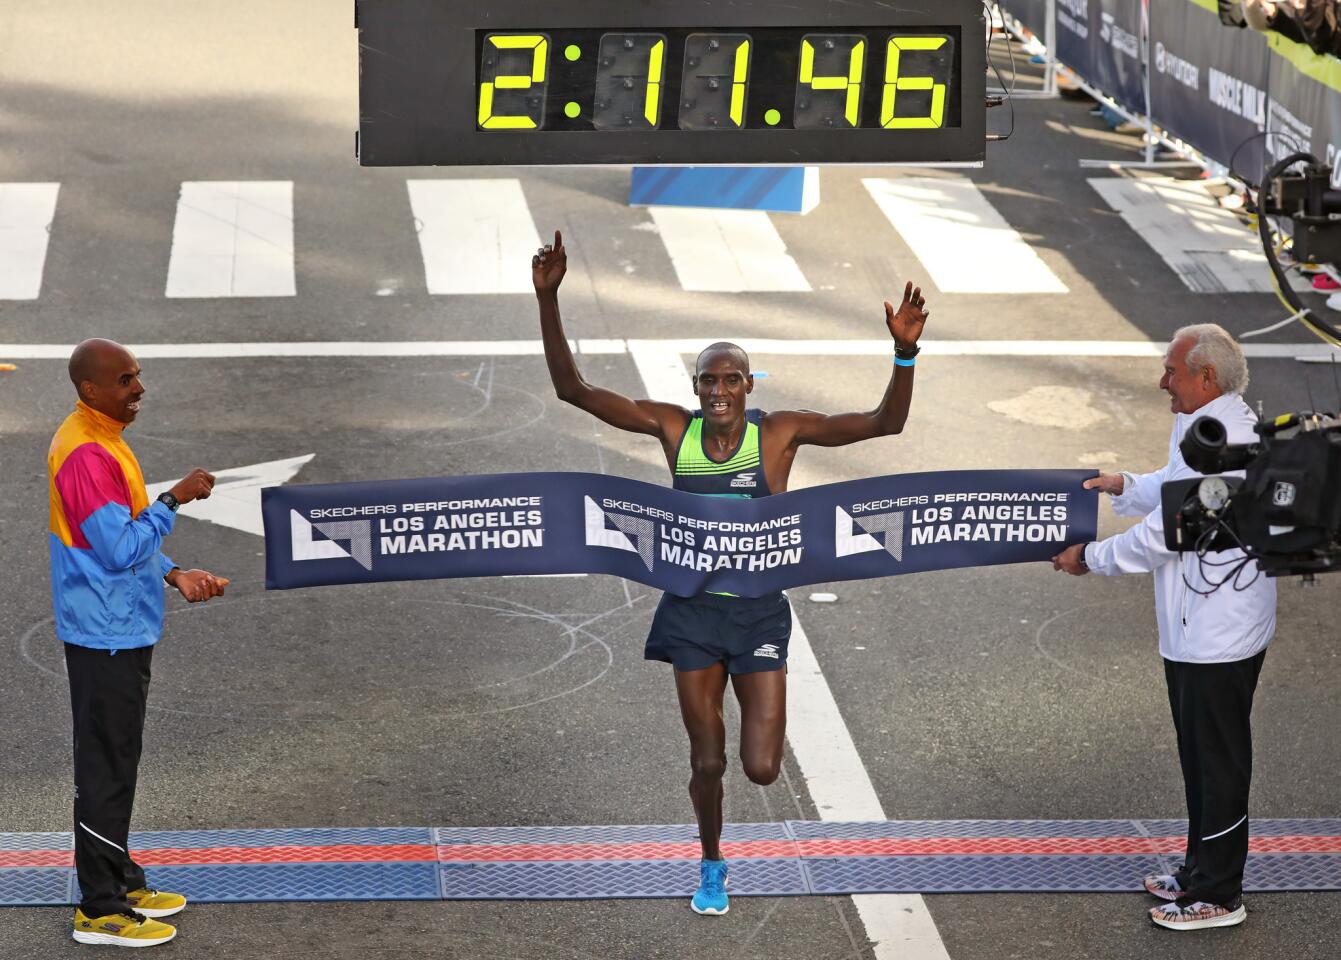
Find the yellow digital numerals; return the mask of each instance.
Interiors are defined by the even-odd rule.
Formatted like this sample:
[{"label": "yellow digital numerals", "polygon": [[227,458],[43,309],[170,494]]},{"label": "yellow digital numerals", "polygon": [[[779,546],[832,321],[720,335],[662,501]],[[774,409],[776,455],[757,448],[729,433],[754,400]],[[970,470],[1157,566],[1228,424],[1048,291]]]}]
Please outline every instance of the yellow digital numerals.
[{"label": "yellow digital numerals", "polygon": [[[796,125],[802,127],[859,126],[865,62],[865,39],[858,35],[811,34],[801,40]],[[840,63],[846,55],[846,69],[836,74],[816,74],[817,45],[819,56],[827,63]],[[826,109],[826,103],[834,99],[834,93],[838,96],[836,106],[840,108],[843,124],[838,123],[837,117]]]},{"label": "yellow digital numerals", "polygon": [[643,131],[657,129],[660,125],[668,43],[665,35],[653,33],[621,33],[603,34],[598,48],[594,95],[591,114],[593,128],[600,131]]},{"label": "yellow digital numerals", "polygon": [[753,43],[750,34],[722,34],[691,34],[686,38],[679,104],[678,125],[682,130],[739,130],[745,127]]},{"label": "yellow digital numerals", "polygon": [[664,71],[664,61],[665,39],[657,39],[650,48],[644,104],[644,117],[652,128],[658,127],[660,119],[661,87]]},{"label": "yellow digital numerals", "polygon": [[478,125],[483,130],[536,129],[542,126],[544,118],[549,47],[549,38],[543,34],[490,34],[485,37],[479,94]]},{"label": "yellow digital numerals", "polygon": [[[880,124],[884,129],[908,129],[939,128],[943,125],[947,84],[929,76],[901,76],[901,53],[908,51],[940,51],[950,40],[946,37],[905,37],[893,36],[888,39],[886,67],[881,102]],[[924,116],[896,116],[897,94],[901,91],[930,91],[929,113]]]}]

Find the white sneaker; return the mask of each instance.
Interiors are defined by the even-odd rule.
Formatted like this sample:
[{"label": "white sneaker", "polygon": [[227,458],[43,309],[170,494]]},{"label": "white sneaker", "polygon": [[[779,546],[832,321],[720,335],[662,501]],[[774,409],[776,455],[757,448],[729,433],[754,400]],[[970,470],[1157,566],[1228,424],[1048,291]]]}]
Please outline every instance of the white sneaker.
[{"label": "white sneaker", "polygon": [[1173,875],[1149,875],[1144,878],[1144,888],[1150,894],[1166,901],[1176,901],[1184,892]]},{"label": "white sneaker", "polygon": [[1198,901],[1186,906],[1170,903],[1152,908],[1149,912],[1151,919],[1156,925],[1169,929],[1183,931],[1233,926],[1243,923],[1246,918],[1246,908],[1240,903],[1237,908],[1232,910],[1222,906]]}]

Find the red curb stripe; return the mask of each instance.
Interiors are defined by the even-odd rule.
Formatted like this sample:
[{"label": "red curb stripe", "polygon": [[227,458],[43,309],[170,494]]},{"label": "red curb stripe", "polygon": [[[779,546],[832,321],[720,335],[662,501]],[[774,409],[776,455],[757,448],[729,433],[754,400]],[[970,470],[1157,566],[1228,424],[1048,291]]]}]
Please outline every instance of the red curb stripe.
[{"label": "red curb stripe", "polygon": [[921,856],[1102,855],[1151,855],[1182,852],[1184,841],[1176,838],[1114,837],[1071,838],[1067,837],[1020,838],[1012,837],[943,838],[907,838],[815,839],[799,841],[802,856],[808,858]]},{"label": "red curb stripe", "polygon": [[31,851],[0,851],[0,868],[27,867],[73,867],[73,852],[69,850],[33,850]]},{"label": "red curb stripe", "polygon": [[145,866],[200,864],[271,864],[325,862],[437,862],[435,846],[429,844],[373,845],[340,844],[319,846],[283,845],[256,847],[160,848],[131,851],[135,861]]},{"label": "red curb stripe", "polygon": [[[647,860],[697,860],[702,856],[699,842],[653,842],[634,843],[443,844],[438,847],[439,859],[443,862],[596,861]],[[790,840],[749,841],[725,842],[721,844],[724,857],[743,859],[790,859],[798,856],[797,844]]]},{"label": "red curb stripe", "polygon": [[[283,845],[257,847],[155,848],[132,851],[137,861],[146,866],[309,863],[422,862],[463,862],[693,860],[701,855],[697,842],[645,842],[641,843],[462,844],[340,845],[317,846]],[[878,838],[738,841],[721,844],[727,858],[754,859],[919,856],[1073,856],[1181,854],[1183,838],[1118,837],[972,838]],[[1341,836],[1291,836],[1251,837],[1249,851],[1260,854],[1341,854]],[[0,868],[71,868],[74,862],[70,850],[34,850],[30,851],[0,851]]]}]

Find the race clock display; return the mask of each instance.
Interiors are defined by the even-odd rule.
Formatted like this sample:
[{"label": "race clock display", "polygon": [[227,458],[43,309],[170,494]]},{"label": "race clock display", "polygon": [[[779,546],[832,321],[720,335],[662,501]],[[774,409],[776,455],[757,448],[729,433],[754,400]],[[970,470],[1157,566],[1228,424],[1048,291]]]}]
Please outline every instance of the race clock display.
[{"label": "race clock display", "polygon": [[365,165],[640,163],[905,163],[982,162],[984,146],[985,44],[982,6],[975,0],[850,0],[841,4],[818,0],[779,4],[774,0],[645,0],[639,3],[571,0],[538,16],[536,4],[517,0],[470,3],[445,0],[360,0],[357,9],[361,48],[359,159]]}]

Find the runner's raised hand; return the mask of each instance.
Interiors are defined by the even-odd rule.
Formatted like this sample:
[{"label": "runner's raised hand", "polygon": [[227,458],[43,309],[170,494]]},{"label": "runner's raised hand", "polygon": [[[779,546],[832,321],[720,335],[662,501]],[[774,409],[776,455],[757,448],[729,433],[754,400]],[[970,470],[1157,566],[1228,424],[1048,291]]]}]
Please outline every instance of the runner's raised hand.
[{"label": "runner's raised hand", "polygon": [[898,347],[908,348],[914,346],[921,335],[930,311],[924,310],[925,300],[922,296],[920,287],[914,287],[911,281],[906,284],[903,299],[897,311],[889,300],[884,302],[887,326]]},{"label": "runner's raised hand", "polygon": [[566,252],[563,246],[561,232],[556,229],[553,243],[540,248],[532,260],[533,284],[537,294],[556,293],[566,272]]}]

